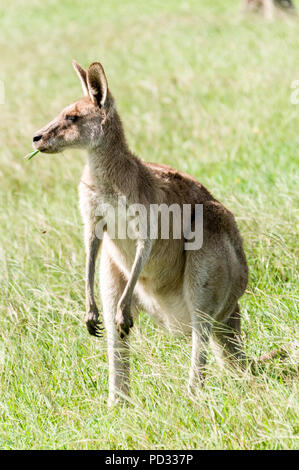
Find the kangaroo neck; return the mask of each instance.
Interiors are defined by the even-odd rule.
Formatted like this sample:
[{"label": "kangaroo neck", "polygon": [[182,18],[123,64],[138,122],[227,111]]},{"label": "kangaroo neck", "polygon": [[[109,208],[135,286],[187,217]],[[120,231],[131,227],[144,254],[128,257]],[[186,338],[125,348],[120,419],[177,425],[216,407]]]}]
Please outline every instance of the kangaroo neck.
[{"label": "kangaroo neck", "polygon": [[135,184],[134,175],[138,160],[129,150],[125,137],[121,121],[116,111],[113,117],[106,121],[105,126],[103,130],[104,134],[99,145],[88,152],[88,163],[90,170],[90,174],[94,185],[104,191],[125,194],[129,194],[131,186]]}]

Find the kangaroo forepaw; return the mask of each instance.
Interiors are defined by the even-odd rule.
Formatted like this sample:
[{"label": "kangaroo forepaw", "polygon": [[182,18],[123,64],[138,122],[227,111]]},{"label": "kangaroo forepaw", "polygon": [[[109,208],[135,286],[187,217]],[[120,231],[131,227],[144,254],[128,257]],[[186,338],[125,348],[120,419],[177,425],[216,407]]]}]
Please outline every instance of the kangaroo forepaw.
[{"label": "kangaroo forepaw", "polygon": [[89,308],[86,312],[85,321],[88,332],[92,335],[98,337],[102,337],[102,333],[101,333],[103,329],[101,325],[103,324],[99,320],[99,315],[98,310],[96,306],[95,306],[91,308]]},{"label": "kangaroo forepaw", "polygon": [[131,315],[130,309],[126,306],[119,305],[117,309],[117,313],[115,319],[115,324],[120,337],[123,338],[130,333],[129,332],[129,331],[132,326],[133,328],[133,319]]}]

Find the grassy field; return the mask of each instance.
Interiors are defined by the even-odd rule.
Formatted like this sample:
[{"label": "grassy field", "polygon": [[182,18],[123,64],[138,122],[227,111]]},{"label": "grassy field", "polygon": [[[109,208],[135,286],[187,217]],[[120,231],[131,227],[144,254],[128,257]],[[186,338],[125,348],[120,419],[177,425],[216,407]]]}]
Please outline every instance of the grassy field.
[{"label": "grassy field", "polygon": [[22,157],[30,151],[33,133],[53,118],[65,106],[81,96],[81,87],[70,63],[74,58],[84,66],[95,60],[102,60],[124,124],[131,148],[145,160],[166,163],[195,176],[235,213],[243,237],[250,270],[250,283],[241,303],[244,339],[248,355],[255,358],[261,353],[295,340],[298,323],[296,288],[298,182],[299,106],[290,104],[291,83],[299,77],[299,19],[280,18],[269,24],[257,16],[242,17],[238,0],[164,0],[46,1],[15,0],[0,7],[1,79],[5,86],[5,103],[0,105],[1,118],[0,179],[0,448],[9,449],[195,449],[285,449],[298,447],[298,372],[295,355],[268,365],[255,376],[220,370],[211,354],[206,385],[195,404],[186,397],[186,386],[191,349],[191,340],[165,334],[143,313],[131,334],[132,354],[132,389],[131,404],[111,409],[107,408],[108,372],[105,338],[100,340],[89,336],[84,325],[84,263],[83,230],[78,208],[77,187],[85,158],[84,151],[67,151],[62,154],[37,157],[27,164]]}]

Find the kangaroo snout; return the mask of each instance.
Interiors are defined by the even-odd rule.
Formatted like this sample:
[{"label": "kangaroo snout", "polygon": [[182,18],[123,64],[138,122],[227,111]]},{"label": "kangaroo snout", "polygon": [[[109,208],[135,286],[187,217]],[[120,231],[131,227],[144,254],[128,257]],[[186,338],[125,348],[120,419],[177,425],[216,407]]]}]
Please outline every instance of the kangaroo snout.
[{"label": "kangaroo snout", "polygon": [[33,147],[37,150],[42,151],[44,150],[44,146],[45,134],[42,130],[40,130],[36,132],[33,137]]},{"label": "kangaroo snout", "polygon": [[37,150],[47,153],[53,153],[57,151],[56,147],[57,142],[54,141],[56,136],[58,127],[56,122],[55,125],[51,121],[51,123],[35,132],[33,136],[33,147]]},{"label": "kangaroo snout", "polygon": [[42,139],[42,135],[40,134],[36,135],[34,135],[33,140],[33,142],[37,142]]}]

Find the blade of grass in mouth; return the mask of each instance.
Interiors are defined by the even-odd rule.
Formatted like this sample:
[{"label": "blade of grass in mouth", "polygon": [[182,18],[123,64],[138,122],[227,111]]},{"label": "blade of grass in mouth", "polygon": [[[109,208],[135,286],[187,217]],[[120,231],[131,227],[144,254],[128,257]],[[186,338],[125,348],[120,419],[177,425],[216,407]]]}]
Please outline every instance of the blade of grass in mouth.
[{"label": "blade of grass in mouth", "polygon": [[30,160],[38,153],[39,153],[39,150],[36,150],[26,155],[24,158],[25,159],[29,161]]}]

